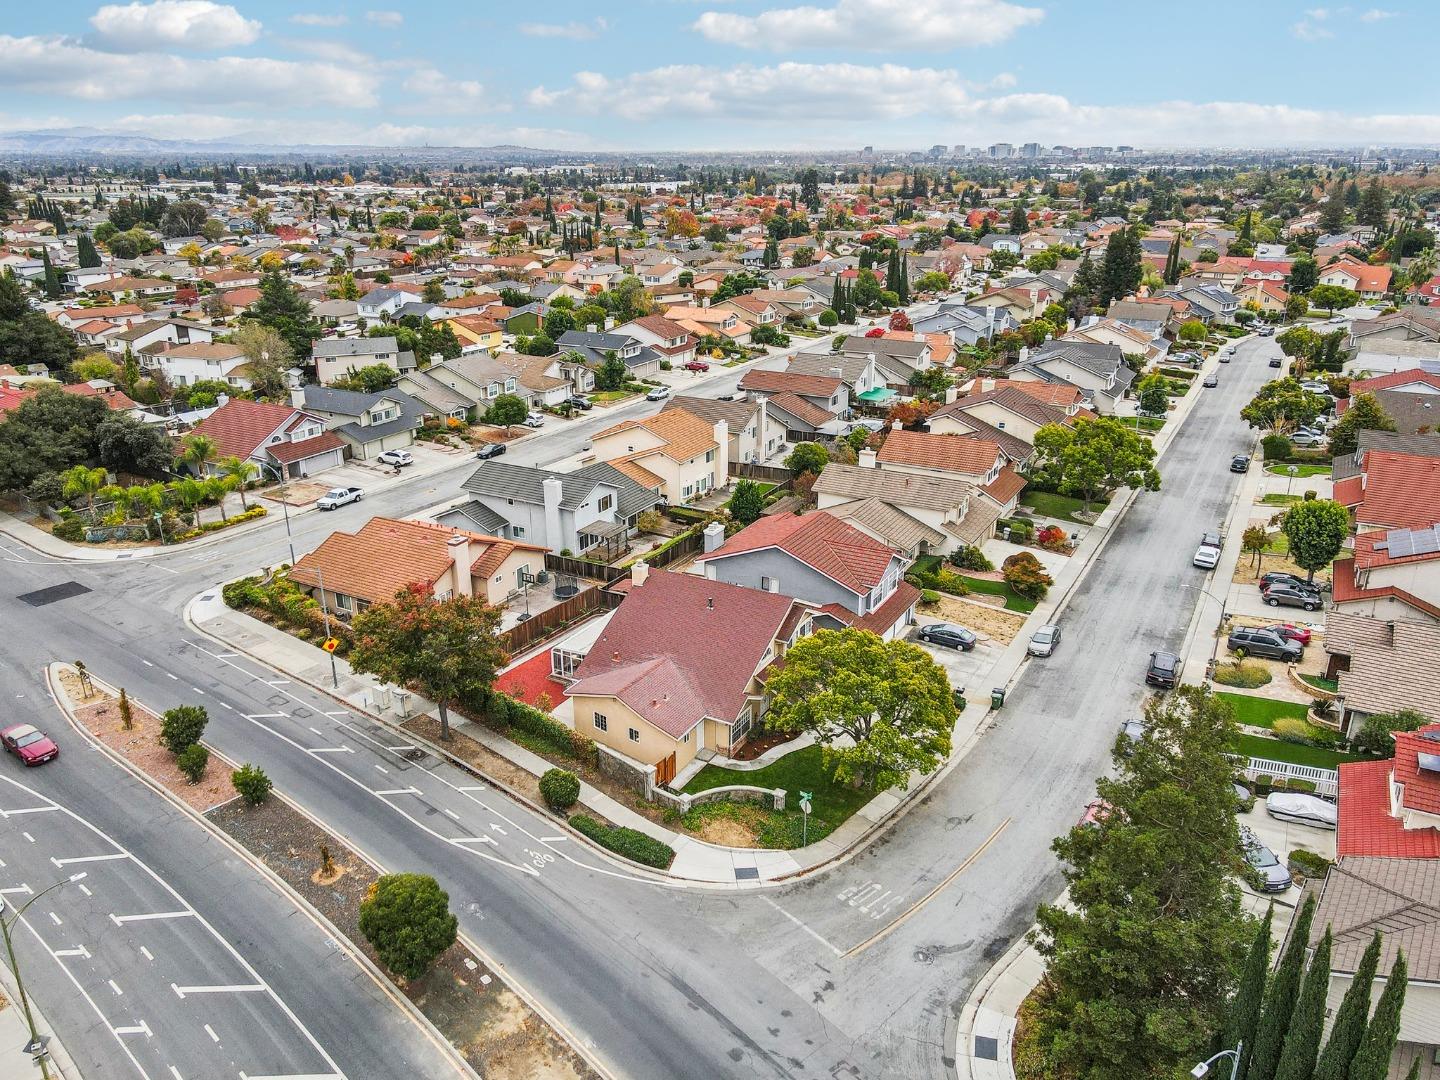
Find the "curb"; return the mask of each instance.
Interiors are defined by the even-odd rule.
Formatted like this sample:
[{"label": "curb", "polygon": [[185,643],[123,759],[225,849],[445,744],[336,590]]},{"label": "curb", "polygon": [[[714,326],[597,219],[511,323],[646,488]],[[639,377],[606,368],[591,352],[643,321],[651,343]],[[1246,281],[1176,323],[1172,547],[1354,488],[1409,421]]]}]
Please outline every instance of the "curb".
[{"label": "curb", "polygon": [[[59,671],[71,667],[63,662],[53,662],[45,668],[46,683],[53,700],[71,725],[90,743],[222,842],[315,923],[376,985],[454,1064],[459,1075],[479,1078],[478,1074],[412,1001],[406,997],[376,965],[302,896],[252,853],[149,775],[89,732],[76,718],[73,703],[57,677]],[[329,828],[290,798],[276,792],[284,802],[314,824],[339,836],[338,831]],[[382,874],[384,869],[356,846],[352,845],[359,856]],[[107,690],[118,693],[110,684],[92,674],[91,681]],[[212,750],[216,757],[228,762],[228,758]]]},{"label": "curb", "polygon": [[[48,1062],[52,1074],[62,1080],[83,1080],[82,1073],[60,1040],[54,1026],[45,1021],[43,1013],[34,999],[33,994],[27,994],[31,1012],[34,1017],[37,1028],[49,1028],[49,1040],[46,1047]],[[0,963],[0,987],[8,999],[6,1008],[12,1010],[23,1028],[24,1022],[14,975],[5,963]],[[34,1070],[24,1073],[25,1077],[38,1076],[38,1066]]]}]

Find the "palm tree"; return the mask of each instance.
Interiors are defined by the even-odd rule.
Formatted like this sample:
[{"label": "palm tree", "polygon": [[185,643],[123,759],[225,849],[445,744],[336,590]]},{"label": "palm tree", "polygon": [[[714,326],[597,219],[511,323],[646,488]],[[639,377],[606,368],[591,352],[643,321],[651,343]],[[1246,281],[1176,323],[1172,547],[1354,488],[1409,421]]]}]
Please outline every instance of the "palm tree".
[{"label": "palm tree", "polygon": [[207,484],[194,478],[186,478],[177,481],[170,486],[170,492],[180,503],[186,511],[194,514],[195,525],[199,524],[198,508],[209,496],[210,492]]},{"label": "palm tree", "polygon": [[205,434],[191,434],[184,439],[180,456],[181,461],[192,468],[197,475],[203,476],[207,465],[216,455],[218,448],[214,439]]},{"label": "palm tree", "polygon": [[132,498],[131,489],[117,485],[107,485],[97,493],[99,498],[123,510],[127,521],[130,516]]},{"label": "palm tree", "polygon": [[108,477],[107,471],[101,467],[91,468],[81,465],[76,465],[64,471],[60,476],[63,487],[63,494],[66,499],[74,499],[85,495],[91,522],[95,520],[95,494],[107,485]]},{"label": "palm tree", "polygon": [[221,459],[217,463],[220,474],[226,478],[232,480],[242,499],[242,509],[248,511],[248,505],[245,495],[245,490],[247,483],[259,473],[259,467],[251,461],[232,455]]},{"label": "palm tree", "polygon": [[235,480],[229,476],[212,476],[203,482],[205,486],[208,497],[216,500],[223,521],[228,520],[224,504],[225,497],[235,488]]}]

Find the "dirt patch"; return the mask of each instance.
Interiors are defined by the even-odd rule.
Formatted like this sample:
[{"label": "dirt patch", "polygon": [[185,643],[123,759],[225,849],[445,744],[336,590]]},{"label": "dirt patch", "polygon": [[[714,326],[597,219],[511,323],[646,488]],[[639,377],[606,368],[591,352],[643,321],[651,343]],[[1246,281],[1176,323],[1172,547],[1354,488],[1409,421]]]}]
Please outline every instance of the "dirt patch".
[{"label": "dirt patch", "polygon": [[704,821],[694,833],[700,839],[713,844],[729,847],[754,848],[759,846],[756,832],[746,824],[732,818],[711,818]]},{"label": "dirt patch", "polygon": [[[419,979],[399,987],[482,1076],[493,1078],[535,1077],[544,1080],[589,1080],[597,1075],[521,1000],[462,943],[455,944]],[[378,959],[358,929],[359,905],[379,874],[354,851],[282,800],[272,799],[258,808],[237,801],[208,813],[209,820],[258,857],[327,918],[344,935],[378,964]],[[322,844],[327,846],[341,875],[325,884],[316,883]]]},{"label": "dirt patch", "polygon": [[767,731],[749,739],[731,755],[735,760],[748,761],[754,760],[770,749],[792,741],[799,736],[799,732]]},{"label": "dirt patch", "polygon": [[985,594],[976,594],[972,597],[960,598],[943,594],[936,605],[924,605],[917,609],[917,617],[922,624],[931,619],[955,622],[989,638],[999,645],[1008,645],[1019,633],[1025,622],[1024,614],[1007,611],[1003,607],[1003,598],[995,598],[1002,606],[995,606]]},{"label": "dirt patch", "polygon": [[174,757],[159,741],[161,722],[157,715],[132,700],[130,706],[132,725],[130,730],[124,729],[117,698],[92,682],[87,690],[76,671],[65,669],[60,673],[60,683],[75,704],[76,719],[90,734],[121,755],[195,810],[203,812],[236,797],[229,777],[236,765],[211,749],[209,764],[199,783],[191,784],[176,766]]},{"label": "dirt patch", "polygon": [[329,490],[329,486],[312,481],[296,481],[258,494],[260,498],[277,503],[286,503],[291,506],[306,506],[316,501]]}]

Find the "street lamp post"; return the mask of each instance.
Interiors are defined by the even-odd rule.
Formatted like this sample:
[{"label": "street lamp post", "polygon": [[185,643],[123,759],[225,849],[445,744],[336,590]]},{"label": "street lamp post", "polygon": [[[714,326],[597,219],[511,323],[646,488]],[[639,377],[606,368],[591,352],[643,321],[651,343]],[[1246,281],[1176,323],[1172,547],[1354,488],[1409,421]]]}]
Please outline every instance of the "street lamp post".
[{"label": "street lamp post", "polygon": [[[1219,625],[1222,630],[1227,614],[1224,599],[1216,597],[1205,588],[1196,585],[1181,583],[1180,588],[1201,592],[1205,596],[1220,605],[1220,614]],[[1206,677],[1212,679],[1218,657],[1218,633],[1212,636],[1212,650]]]},{"label": "street lamp post", "polygon": [[288,510],[288,493],[287,486],[282,480],[280,496],[287,535],[287,541],[289,545],[290,565],[294,567],[296,560]]},{"label": "street lamp post", "polygon": [[1229,1057],[1232,1062],[1230,1076],[1231,1080],[1236,1080],[1243,1046],[1243,1040],[1233,1049],[1222,1050],[1206,1060],[1197,1064],[1191,1071],[1190,1075],[1199,1080],[1209,1075],[1212,1066],[1224,1058]]},{"label": "street lamp post", "polygon": [[1293,464],[1287,467],[1287,500],[1291,493],[1291,486],[1295,477],[1298,473],[1298,466]]},{"label": "street lamp post", "polygon": [[51,1074],[48,1067],[46,1045],[50,1039],[38,1032],[29,1000],[15,955],[11,933],[11,929],[29,907],[47,893],[70,883],[69,878],[57,882],[33,896],[8,919],[4,917],[7,907],[4,896],[0,894],[0,934],[3,938],[10,968],[15,978],[20,997],[23,1012],[31,1037],[24,1050],[32,1055],[39,1066],[43,1080],[49,1080]]}]

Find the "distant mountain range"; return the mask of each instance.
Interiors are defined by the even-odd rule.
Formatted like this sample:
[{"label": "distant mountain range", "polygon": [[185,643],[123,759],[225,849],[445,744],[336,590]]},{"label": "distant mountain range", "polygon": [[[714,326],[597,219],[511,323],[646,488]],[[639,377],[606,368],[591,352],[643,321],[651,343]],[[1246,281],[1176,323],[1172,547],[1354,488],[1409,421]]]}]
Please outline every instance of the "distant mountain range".
[{"label": "distant mountain range", "polygon": [[140,134],[122,134],[90,127],[0,133],[0,154],[87,155],[284,154],[288,155],[343,154],[347,155],[424,157],[442,153],[451,158],[462,156],[485,160],[573,157],[569,152],[508,145],[473,147],[278,144],[264,134],[251,132],[213,139],[163,139]]}]

